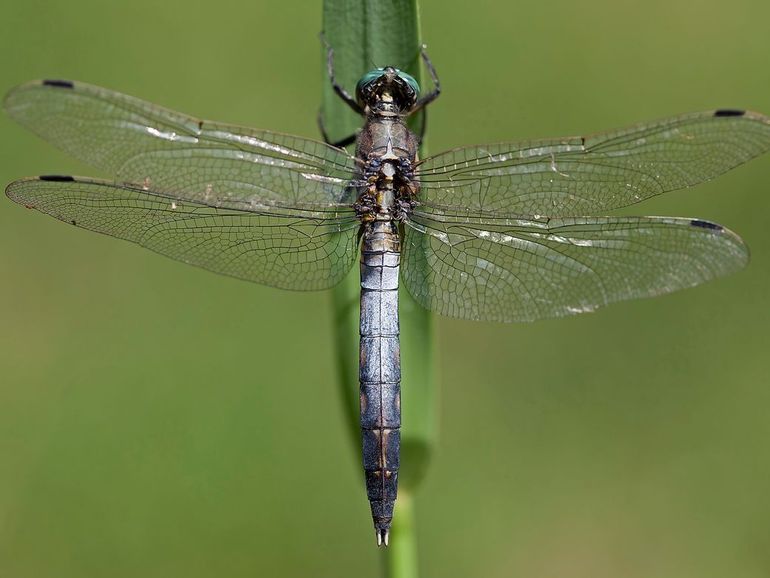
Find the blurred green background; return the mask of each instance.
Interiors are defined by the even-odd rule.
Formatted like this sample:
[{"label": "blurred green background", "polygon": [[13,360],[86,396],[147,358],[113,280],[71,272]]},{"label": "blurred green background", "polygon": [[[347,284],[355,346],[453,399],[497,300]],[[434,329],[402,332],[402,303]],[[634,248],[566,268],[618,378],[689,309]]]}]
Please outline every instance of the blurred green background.
[{"label": "blurred green background", "polygon": [[[159,257],[132,245],[69,227],[0,199],[0,577],[378,576],[379,571],[356,449],[348,439],[336,388],[329,295],[283,292],[224,278]],[[752,249],[752,264],[738,275],[667,297],[617,305],[586,316],[510,327],[437,318],[441,442],[417,500],[421,570],[426,577],[758,577],[770,574],[770,356],[767,351],[770,322],[770,161],[768,155],[709,184],[632,207],[627,213],[693,216],[714,220],[739,232]],[[687,111],[730,106],[770,112],[770,5],[764,0],[654,0],[620,3],[610,0],[528,2],[422,0],[422,28],[445,92],[430,112],[430,146],[435,152],[463,144],[592,132]],[[39,77],[73,78],[114,88],[198,116],[314,137],[320,94],[320,2],[220,0],[216,3],[11,0],[4,5],[0,27],[0,89]],[[0,181],[42,173],[94,174],[4,118],[0,118]]]}]

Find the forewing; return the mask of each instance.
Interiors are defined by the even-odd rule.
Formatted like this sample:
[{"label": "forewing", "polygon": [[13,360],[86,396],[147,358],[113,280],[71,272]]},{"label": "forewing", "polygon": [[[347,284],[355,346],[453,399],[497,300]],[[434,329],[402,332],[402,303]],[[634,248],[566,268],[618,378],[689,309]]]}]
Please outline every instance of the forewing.
[{"label": "forewing", "polygon": [[721,226],[701,220],[663,217],[583,217],[531,220],[491,220],[430,216],[416,212],[408,221],[405,234],[402,276],[407,288],[419,303],[436,313],[466,319],[506,322],[531,321],[586,312],[617,301],[660,295],[696,285],[741,269],[748,262],[748,250],[739,237]]},{"label": "forewing", "polygon": [[457,215],[502,217],[573,216],[601,213],[636,203],[664,192],[691,186],[710,179],[770,149],[770,119],[758,113],[729,110],[721,110],[683,115],[625,129],[588,136],[526,142],[493,144],[454,149],[423,160],[418,170],[421,187],[419,202],[426,207]]},{"label": "forewing", "polygon": [[117,92],[82,83],[49,80],[32,82],[13,89],[5,98],[4,108],[12,118],[69,154],[114,176],[117,180],[138,184],[179,199],[248,211],[274,207],[322,211],[352,204],[355,192],[348,185],[355,170],[355,160],[343,151],[327,144],[299,137],[199,120]]},{"label": "forewing", "polygon": [[6,193],[13,201],[48,214],[74,225],[131,241],[166,256],[219,273],[276,287],[298,290],[312,290],[330,288],[342,279],[356,260],[358,223],[352,210],[335,214],[328,211],[321,216],[298,217],[289,211],[283,215],[276,211],[266,214],[213,207],[190,201],[182,201],[139,188],[96,180],[68,177],[41,177],[16,181],[7,186]]}]

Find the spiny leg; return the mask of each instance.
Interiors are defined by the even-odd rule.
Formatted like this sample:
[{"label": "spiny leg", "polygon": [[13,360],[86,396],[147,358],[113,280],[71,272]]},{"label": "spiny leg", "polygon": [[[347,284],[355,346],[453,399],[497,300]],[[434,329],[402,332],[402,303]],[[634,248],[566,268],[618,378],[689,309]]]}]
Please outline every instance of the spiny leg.
[{"label": "spiny leg", "polygon": [[[440,82],[436,71],[427,53],[427,49],[425,45],[422,45],[420,53],[431,78],[433,85],[433,89],[428,93],[419,98],[411,112],[413,113],[419,111],[439,97],[441,91]],[[424,125],[422,132],[424,132]]]},{"label": "spiny leg", "polygon": [[335,92],[348,106],[358,114],[363,114],[363,110],[352,96],[348,93],[344,87],[336,82],[334,70],[334,51],[330,44],[326,40],[326,39],[322,32],[321,37],[322,41],[327,50],[327,71],[330,81]]},{"label": "spiny leg", "polygon": [[321,114],[320,110],[317,119],[317,123],[320,131],[325,142],[339,148],[343,148],[355,142],[357,137],[357,133],[354,133],[337,141],[331,141],[329,136],[326,131],[322,113]]},{"label": "spiny leg", "polygon": [[421,145],[423,141],[425,136],[427,126],[427,109],[423,109],[420,113],[421,113],[420,122],[419,139]]}]

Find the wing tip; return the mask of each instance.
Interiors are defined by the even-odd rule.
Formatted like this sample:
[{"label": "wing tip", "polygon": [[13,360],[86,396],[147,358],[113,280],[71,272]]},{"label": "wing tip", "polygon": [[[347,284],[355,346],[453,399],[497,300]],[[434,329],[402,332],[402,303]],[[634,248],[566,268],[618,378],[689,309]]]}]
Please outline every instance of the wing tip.
[{"label": "wing tip", "polygon": [[715,235],[727,237],[731,240],[737,251],[741,254],[742,258],[736,262],[736,267],[724,274],[728,274],[742,269],[747,266],[751,259],[751,253],[748,246],[739,234],[719,224],[710,221],[699,219],[690,219],[690,225],[702,229],[712,232]]},{"label": "wing tip", "polygon": [[28,90],[44,87],[59,89],[75,90],[75,82],[61,79],[43,79],[41,80],[35,80],[23,83],[12,88],[4,95],[2,103],[3,109],[13,118],[18,121],[18,119],[14,111],[15,106],[24,105],[23,98],[21,103],[15,102],[13,98],[18,97]]},{"label": "wing tip", "polygon": [[29,200],[26,196],[20,193],[26,184],[33,182],[74,182],[78,179],[69,175],[41,175],[39,176],[29,177],[16,180],[9,183],[5,188],[5,194],[11,200],[27,208],[37,208]]},{"label": "wing tip", "polygon": [[765,125],[765,127],[770,126],[770,116],[755,111],[744,109],[736,109],[727,108],[723,109],[718,109],[711,112],[711,116],[714,118],[739,119],[744,119]]}]

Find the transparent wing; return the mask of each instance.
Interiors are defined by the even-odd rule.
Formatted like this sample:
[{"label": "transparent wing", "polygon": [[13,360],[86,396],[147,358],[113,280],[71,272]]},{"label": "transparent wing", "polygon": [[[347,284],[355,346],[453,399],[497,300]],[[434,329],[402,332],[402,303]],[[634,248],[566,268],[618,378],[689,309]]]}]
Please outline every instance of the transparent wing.
[{"label": "transparent wing", "polygon": [[323,211],[354,202],[354,191],[348,186],[356,167],[354,159],[341,150],[324,143],[293,136],[199,120],[117,92],[82,83],[46,80],[28,83],[13,89],[4,99],[4,108],[12,118],[69,154],[112,175],[118,180],[144,185],[157,192],[185,200],[202,202],[208,205],[250,211],[273,207]]},{"label": "transparent wing", "polygon": [[728,110],[689,114],[592,136],[513,143],[492,144],[454,149],[423,160],[418,170],[421,187],[419,201],[427,207],[459,215],[509,217],[546,215],[551,216],[574,216],[601,213],[635,203],[667,191],[683,188],[708,180],[770,149],[770,119],[758,113]]},{"label": "transparent wing", "polygon": [[503,220],[461,219],[421,214],[418,210],[407,223],[403,252],[402,277],[409,292],[425,307],[440,314],[467,319],[505,322],[530,321],[587,312],[617,301],[665,294],[731,273],[746,265],[749,251],[738,236],[716,224],[694,219],[658,217],[584,217],[531,220]]},{"label": "transparent wing", "polygon": [[166,256],[222,274],[281,288],[300,290],[316,290],[331,287],[343,278],[356,260],[358,223],[352,210],[335,215],[327,211],[323,217],[297,217],[289,212],[265,214],[213,207],[190,201],[182,201],[139,188],[96,180],[67,177],[42,177],[16,181],[7,186],[6,193],[13,201],[78,226],[134,242]]}]

